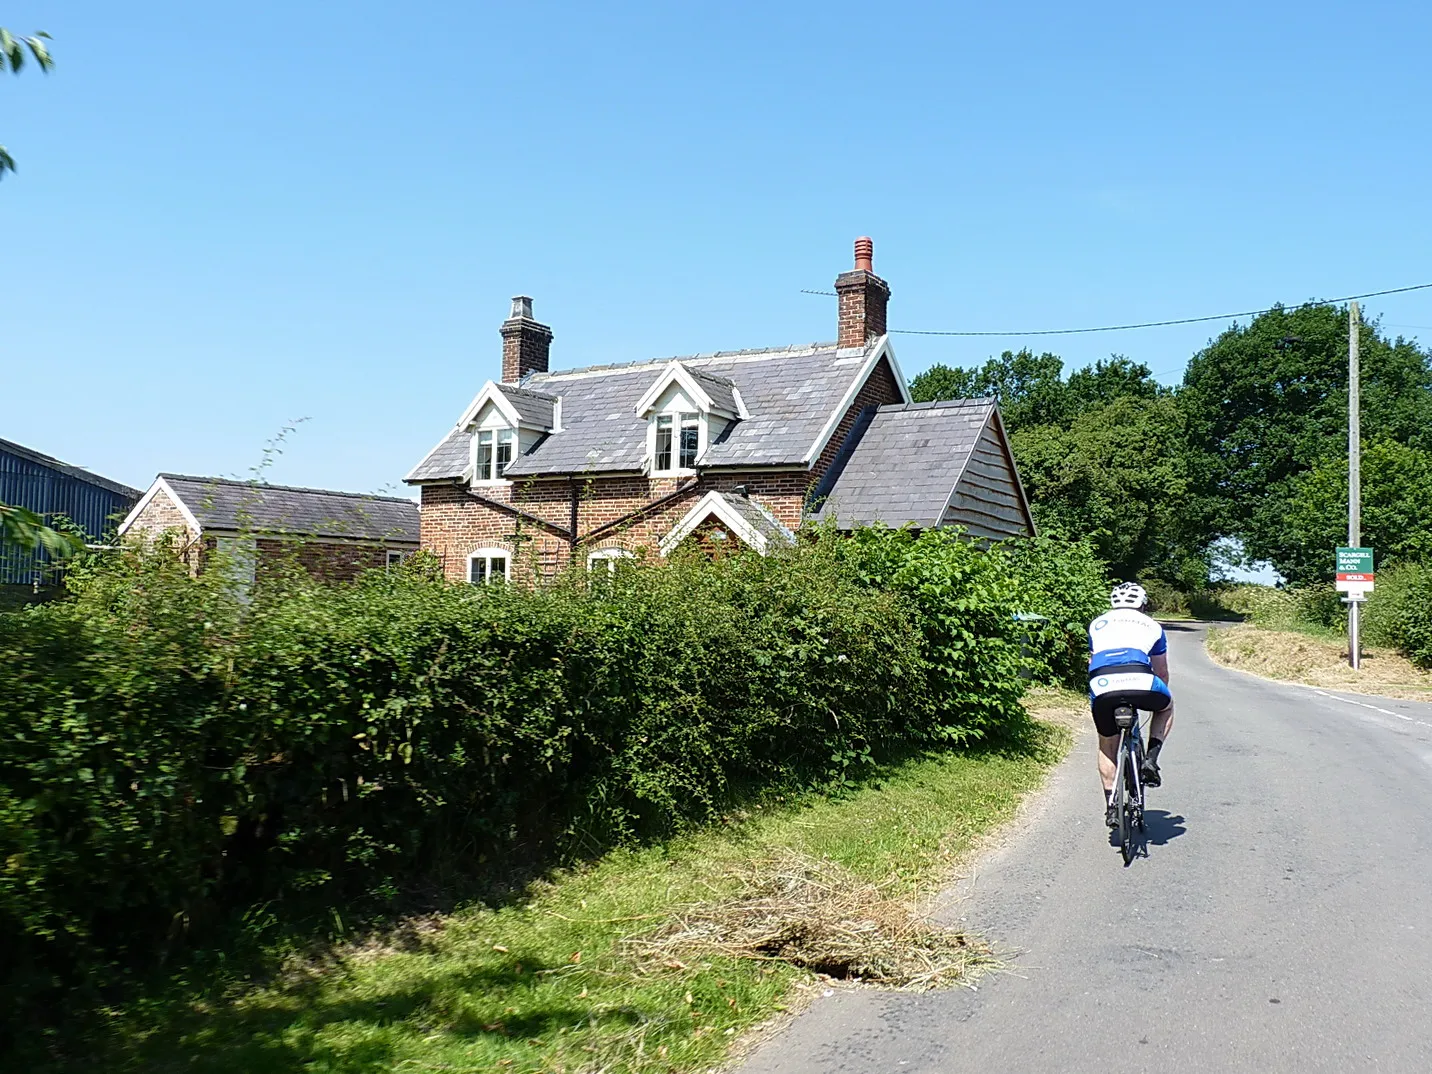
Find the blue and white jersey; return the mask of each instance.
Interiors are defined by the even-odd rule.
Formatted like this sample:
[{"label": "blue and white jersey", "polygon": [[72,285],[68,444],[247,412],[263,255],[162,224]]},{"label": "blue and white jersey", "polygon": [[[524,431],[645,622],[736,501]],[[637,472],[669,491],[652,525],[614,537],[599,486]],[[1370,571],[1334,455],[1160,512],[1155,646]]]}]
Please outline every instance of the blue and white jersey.
[{"label": "blue and white jersey", "polygon": [[[1156,620],[1131,608],[1114,608],[1097,618],[1089,625],[1090,661],[1089,667],[1091,696],[1117,691],[1151,691],[1164,695],[1170,694],[1162,679],[1152,674],[1150,657],[1167,654],[1166,632]],[[1102,676],[1098,674],[1101,670],[1122,667],[1123,672]]]},{"label": "blue and white jersey", "polygon": [[1114,608],[1094,620],[1089,626],[1090,662],[1089,668],[1091,673],[1105,667],[1121,664],[1149,664],[1151,656],[1166,654],[1167,648],[1166,634],[1160,624],[1149,616],[1130,608]]}]

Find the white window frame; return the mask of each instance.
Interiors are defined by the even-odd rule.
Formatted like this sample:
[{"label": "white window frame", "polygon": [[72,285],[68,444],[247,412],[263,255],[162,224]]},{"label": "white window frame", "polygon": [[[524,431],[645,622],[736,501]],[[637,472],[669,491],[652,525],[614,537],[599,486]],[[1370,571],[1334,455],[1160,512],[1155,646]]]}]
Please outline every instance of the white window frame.
[{"label": "white window frame", "polygon": [[[492,560],[500,558],[504,564],[501,578],[505,582],[510,580],[512,555],[506,548],[480,548],[468,554],[466,579],[469,584],[491,584],[493,580]],[[484,561],[484,578],[480,581],[474,580],[473,573],[474,563],[477,559]]]},{"label": "white window frame", "polygon": [[[650,473],[654,476],[668,477],[693,476],[697,475],[697,465],[704,455],[707,444],[708,420],[703,412],[691,410],[663,410],[652,415],[649,422],[648,447],[648,456],[651,460]],[[674,465],[665,469],[659,467],[658,462],[659,425],[663,419],[670,420],[672,436],[671,460]],[[695,427],[697,435],[696,449],[691,466],[681,466],[681,430],[691,426]]]},{"label": "white window frame", "polygon": [[385,565],[387,570],[391,570],[395,567],[398,566],[411,555],[411,552],[402,550],[392,549],[387,549],[386,554]]},{"label": "white window frame", "polygon": [[635,554],[628,549],[617,547],[608,547],[591,552],[587,557],[587,566],[589,571],[593,571],[604,565],[608,573],[615,573],[619,561],[636,559]]},{"label": "white window frame", "polygon": [[[502,476],[506,468],[516,461],[520,451],[520,431],[514,427],[494,427],[474,430],[472,434],[472,485],[480,486],[510,485],[510,480]],[[490,438],[491,455],[485,472],[481,461],[484,436]],[[499,469],[498,462],[499,450],[505,440],[511,448],[506,464]]]}]

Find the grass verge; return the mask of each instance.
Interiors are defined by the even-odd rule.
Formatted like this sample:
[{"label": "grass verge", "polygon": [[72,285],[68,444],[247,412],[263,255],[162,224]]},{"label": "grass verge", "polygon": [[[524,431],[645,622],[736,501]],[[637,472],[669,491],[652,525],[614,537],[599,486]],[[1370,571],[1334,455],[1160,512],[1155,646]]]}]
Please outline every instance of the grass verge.
[{"label": "grass verge", "polygon": [[[1020,800],[1067,750],[1069,716],[1084,709],[1076,695],[1041,691],[1030,702],[1038,717],[1020,743],[997,750],[927,755],[883,768],[860,786],[834,797],[770,803],[713,828],[656,847],[612,853],[596,864],[542,881],[521,903],[499,908],[473,907],[425,920],[315,956],[291,957],[281,973],[261,981],[206,971],[207,981],[177,980],[161,993],[101,1014],[105,1022],[82,1061],[56,1061],[52,1068],[214,1074],[361,1073],[392,1071],[632,1072],[697,1070],[722,1062],[741,1035],[821,988],[821,968],[923,986],[959,981],[985,961],[977,942],[924,925],[913,907],[945,882],[977,838],[1013,815]],[[821,962],[835,949],[845,962]]]},{"label": "grass verge", "polygon": [[1207,648],[1212,658],[1223,665],[1269,677],[1329,689],[1432,702],[1432,674],[1417,668],[1395,650],[1364,647],[1360,670],[1353,670],[1347,663],[1347,640],[1299,631],[1277,630],[1244,624],[1208,631]]}]

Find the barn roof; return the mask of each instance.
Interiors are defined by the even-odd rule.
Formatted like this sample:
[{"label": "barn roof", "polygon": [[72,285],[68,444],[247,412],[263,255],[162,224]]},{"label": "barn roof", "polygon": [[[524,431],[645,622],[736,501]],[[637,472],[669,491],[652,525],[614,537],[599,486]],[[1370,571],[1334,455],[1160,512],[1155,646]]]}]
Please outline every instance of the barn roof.
[{"label": "barn roof", "polygon": [[[419,505],[411,499],[165,473],[160,475],[145,497],[163,487],[195,519],[202,531],[249,531],[323,538],[340,538],[417,544],[419,539]],[[131,516],[143,508],[144,500]]]}]

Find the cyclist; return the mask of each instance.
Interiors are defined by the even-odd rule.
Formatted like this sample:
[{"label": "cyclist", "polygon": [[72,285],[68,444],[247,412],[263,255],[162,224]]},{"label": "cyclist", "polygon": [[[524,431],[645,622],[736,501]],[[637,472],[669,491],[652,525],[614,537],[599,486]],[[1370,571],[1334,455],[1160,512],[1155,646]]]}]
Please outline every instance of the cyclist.
[{"label": "cyclist", "polygon": [[[1113,829],[1119,823],[1112,802],[1120,731],[1114,722],[1112,701],[1120,694],[1143,693],[1153,713],[1147,749],[1140,773],[1145,787],[1158,787],[1162,781],[1157,757],[1172,727],[1174,708],[1170,690],[1166,635],[1159,623],[1143,612],[1148,600],[1145,590],[1136,583],[1123,583],[1113,588],[1110,599],[1111,610],[1089,624],[1090,658],[1089,666],[1091,707],[1099,741],[1098,767],[1106,802],[1106,824]],[[1158,704],[1159,699],[1167,699],[1167,704]]]}]

